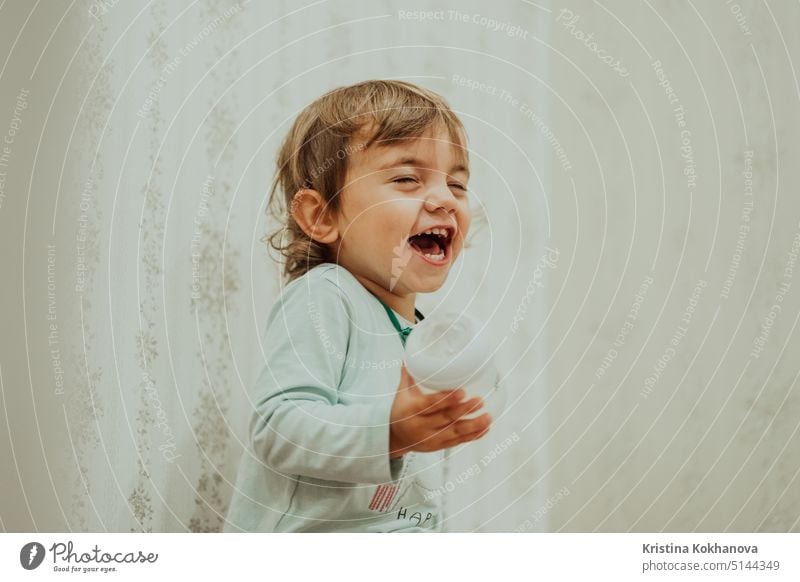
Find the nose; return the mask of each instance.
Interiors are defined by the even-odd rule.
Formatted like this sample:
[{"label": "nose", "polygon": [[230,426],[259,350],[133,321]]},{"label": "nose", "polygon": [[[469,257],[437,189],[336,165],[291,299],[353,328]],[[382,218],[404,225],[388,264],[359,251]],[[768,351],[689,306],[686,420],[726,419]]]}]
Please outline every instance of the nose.
[{"label": "nose", "polygon": [[428,190],[425,197],[424,205],[425,209],[432,213],[436,212],[442,207],[448,214],[452,214],[456,211],[457,205],[457,200],[447,184],[446,176],[441,179],[436,181]]}]

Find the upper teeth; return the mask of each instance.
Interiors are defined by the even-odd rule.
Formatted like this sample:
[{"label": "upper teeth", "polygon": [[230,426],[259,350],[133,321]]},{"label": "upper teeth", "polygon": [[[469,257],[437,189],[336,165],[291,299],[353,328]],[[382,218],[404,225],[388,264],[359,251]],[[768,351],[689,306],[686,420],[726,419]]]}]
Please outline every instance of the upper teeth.
[{"label": "upper teeth", "polygon": [[446,229],[445,229],[433,228],[435,229],[430,229],[423,232],[420,234],[433,234],[442,237],[446,237],[448,233]]}]

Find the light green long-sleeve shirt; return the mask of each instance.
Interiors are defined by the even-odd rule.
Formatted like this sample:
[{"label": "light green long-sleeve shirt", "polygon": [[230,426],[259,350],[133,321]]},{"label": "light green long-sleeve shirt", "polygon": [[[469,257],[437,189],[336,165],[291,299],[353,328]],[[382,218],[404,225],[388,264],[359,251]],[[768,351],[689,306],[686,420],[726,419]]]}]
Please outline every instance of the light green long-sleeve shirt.
[{"label": "light green long-sleeve shirt", "polygon": [[[431,453],[412,452],[391,461],[388,456],[390,411],[400,379],[403,344],[380,302],[346,268],[328,263],[319,265],[286,286],[270,312],[263,337],[264,366],[253,391],[249,441],[240,461],[235,488],[223,531],[229,532],[359,531],[368,532],[409,531],[441,531],[442,451]],[[412,325],[397,314],[402,326]]]}]

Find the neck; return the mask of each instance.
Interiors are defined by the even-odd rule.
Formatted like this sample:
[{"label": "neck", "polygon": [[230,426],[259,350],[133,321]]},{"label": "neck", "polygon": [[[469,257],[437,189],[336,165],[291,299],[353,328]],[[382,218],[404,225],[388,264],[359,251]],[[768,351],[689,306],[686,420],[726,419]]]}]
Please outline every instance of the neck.
[{"label": "neck", "polygon": [[354,274],[357,280],[369,291],[376,296],[397,313],[412,323],[416,321],[415,312],[415,307],[416,293],[409,293],[405,295],[398,295],[386,289],[380,285],[364,277]]}]

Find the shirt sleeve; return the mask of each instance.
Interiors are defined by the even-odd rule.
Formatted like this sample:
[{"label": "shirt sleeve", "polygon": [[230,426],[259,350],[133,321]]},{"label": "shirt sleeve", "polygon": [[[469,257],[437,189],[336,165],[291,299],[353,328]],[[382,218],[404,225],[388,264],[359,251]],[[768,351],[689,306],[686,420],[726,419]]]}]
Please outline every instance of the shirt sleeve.
[{"label": "shirt sleeve", "polygon": [[351,329],[351,309],[345,295],[332,280],[304,277],[289,284],[270,312],[264,335],[265,364],[256,383],[254,410],[250,426],[251,441],[256,457],[278,472],[340,482],[377,484],[397,482],[407,458],[389,459],[389,427],[392,398],[383,399],[377,403],[344,405],[339,403],[338,388],[341,382]]}]

